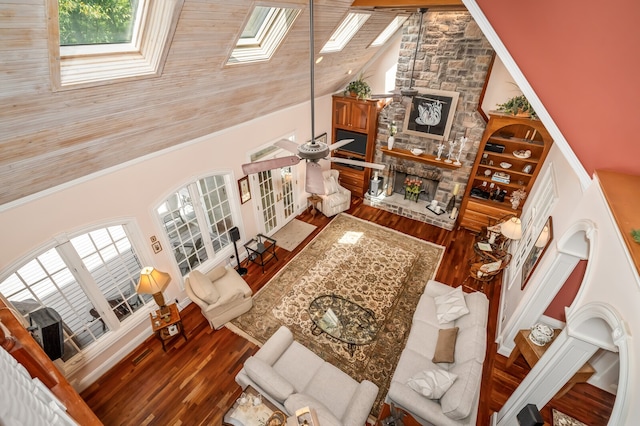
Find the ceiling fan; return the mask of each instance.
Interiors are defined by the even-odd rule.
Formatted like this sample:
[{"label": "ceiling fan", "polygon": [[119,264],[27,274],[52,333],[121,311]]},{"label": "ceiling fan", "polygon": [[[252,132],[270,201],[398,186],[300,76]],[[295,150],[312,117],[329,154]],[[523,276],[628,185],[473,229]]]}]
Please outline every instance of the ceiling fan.
[{"label": "ceiling fan", "polygon": [[[305,185],[305,191],[314,194],[324,194],[324,183],[320,160],[328,160],[334,162],[383,170],[385,165],[330,156],[330,152],[354,141],[353,139],[340,140],[330,145],[313,139],[312,141],[299,145],[292,141],[283,139],[275,143],[275,145],[294,154],[290,156],[243,164],[242,169],[245,174],[251,174],[283,167],[297,165],[301,160],[306,160]],[[310,70],[311,134],[315,136],[314,75],[314,47],[313,0],[310,0],[309,12],[310,16]]]},{"label": "ceiling fan", "polygon": [[403,97],[413,97],[418,94],[418,90],[413,87],[414,74],[415,68],[415,63],[417,59],[417,55],[421,39],[423,23],[424,14],[427,12],[428,8],[421,8],[417,10],[420,14],[420,19],[419,30],[416,42],[416,45],[413,57],[412,67],[410,79],[410,84],[408,88],[403,88],[399,91]]}]

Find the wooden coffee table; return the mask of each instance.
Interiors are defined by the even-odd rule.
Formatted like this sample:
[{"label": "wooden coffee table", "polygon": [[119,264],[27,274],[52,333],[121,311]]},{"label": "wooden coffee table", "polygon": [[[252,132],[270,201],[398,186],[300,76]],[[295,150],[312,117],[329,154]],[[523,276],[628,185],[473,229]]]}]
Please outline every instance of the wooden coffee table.
[{"label": "wooden coffee table", "polygon": [[[223,418],[223,424],[233,426],[258,426],[265,425],[267,421],[274,411],[280,411],[272,403],[262,396],[262,403],[256,406],[255,406],[250,402],[241,406],[237,399],[234,404],[227,412]],[[251,401],[260,393],[250,385],[243,391],[250,397]]]}]

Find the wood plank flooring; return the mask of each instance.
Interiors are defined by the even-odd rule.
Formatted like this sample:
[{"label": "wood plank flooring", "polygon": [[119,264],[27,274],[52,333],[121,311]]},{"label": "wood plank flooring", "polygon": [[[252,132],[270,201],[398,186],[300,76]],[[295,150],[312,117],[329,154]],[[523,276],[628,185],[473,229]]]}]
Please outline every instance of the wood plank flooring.
[{"label": "wood plank flooring", "polygon": [[[105,425],[220,425],[225,412],[239,395],[240,389],[233,379],[246,359],[256,351],[257,347],[226,329],[211,330],[195,304],[190,304],[181,313],[188,338],[187,343],[180,337],[167,343],[167,353],[163,352],[160,343],[152,336],[107,373],[84,391],[81,395]],[[522,357],[507,370],[505,366],[506,358],[497,354],[494,341],[500,292],[499,281],[478,287],[472,279],[466,280],[474,235],[466,230],[448,231],[363,205],[360,199],[355,199],[349,214],[446,247],[444,258],[436,276],[437,280],[455,286],[464,283],[466,290],[483,290],[490,299],[490,317],[487,337],[488,349],[483,376],[483,384],[477,425],[488,425],[491,414],[499,410],[530,370]],[[551,408],[555,408],[591,426],[606,425],[616,397],[588,384],[577,384],[567,395],[541,409],[545,422],[551,423]],[[255,293],[267,283],[275,273],[299,252],[331,220],[320,214],[313,217],[305,212],[298,218],[319,227],[301,245],[292,252],[277,248],[278,261],[268,263],[263,274],[260,267],[252,264],[245,278]]]}]

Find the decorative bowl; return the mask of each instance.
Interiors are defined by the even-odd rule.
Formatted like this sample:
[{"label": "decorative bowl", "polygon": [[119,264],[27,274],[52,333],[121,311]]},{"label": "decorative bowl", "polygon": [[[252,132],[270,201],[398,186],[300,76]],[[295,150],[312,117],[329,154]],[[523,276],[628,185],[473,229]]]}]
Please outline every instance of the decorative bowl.
[{"label": "decorative bowl", "polygon": [[418,156],[425,152],[424,151],[424,150],[416,148],[412,149],[411,148],[411,153],[414,155]]},{"label": "decorative bowl", "polygon": [[541,323],[537,323],[532,327],[530,332],[529,339],[535,344],[539,346],[543,346],[550,342],[553,338],[554,334],[554,330],[546,324]]},{"label": "decorative bowl", "polygon": [[513,155],[517,158],[525,159],[531,157],[531,151],[529,150],[518,150],[513,152]]},{"label": "decorative bowl", "polygon": [[512,167],[512,164],[507,162],[502,162],[501,161],[500,166],[505,169],[510,169],[508,168]]}]

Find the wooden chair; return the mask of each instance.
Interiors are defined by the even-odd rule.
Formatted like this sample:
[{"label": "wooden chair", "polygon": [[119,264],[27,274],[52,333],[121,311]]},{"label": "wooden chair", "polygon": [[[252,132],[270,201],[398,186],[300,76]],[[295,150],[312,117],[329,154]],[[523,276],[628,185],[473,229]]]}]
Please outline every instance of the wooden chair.
[{"label": "wooden chair", "polygon": [[512,257],[510,253],[505,253],[504,256],[497,256],[487,252],[483,257],[471,263],[469,271],[469,276],[475,280],[484,283],[491,281],[507,267]]}]

